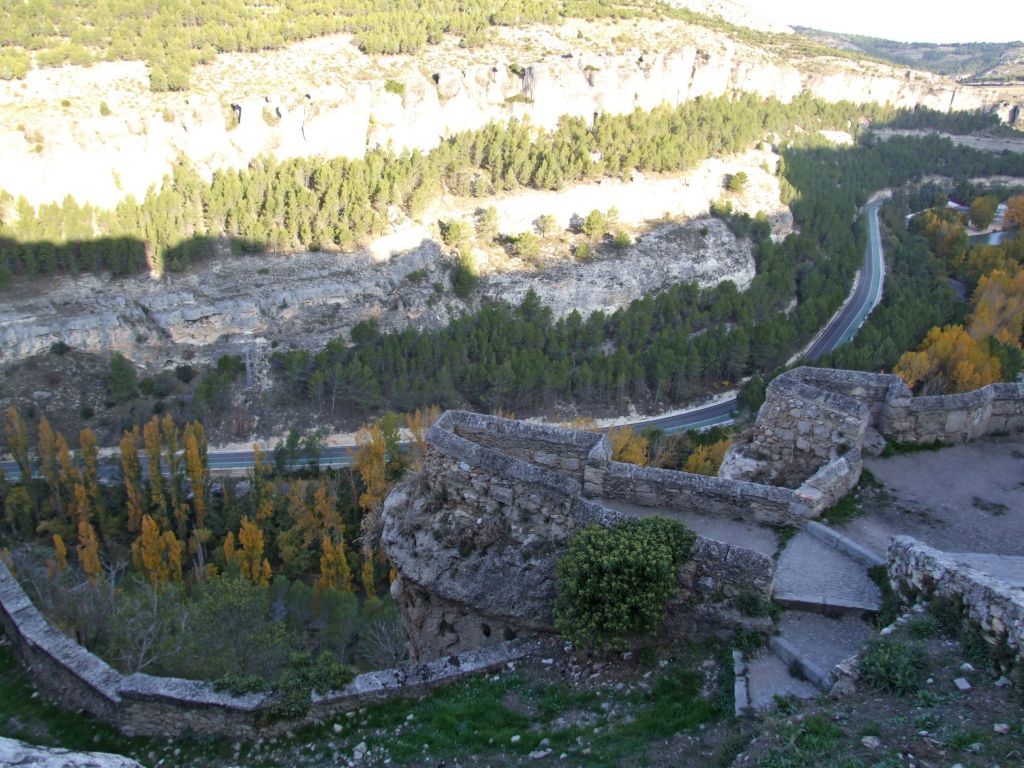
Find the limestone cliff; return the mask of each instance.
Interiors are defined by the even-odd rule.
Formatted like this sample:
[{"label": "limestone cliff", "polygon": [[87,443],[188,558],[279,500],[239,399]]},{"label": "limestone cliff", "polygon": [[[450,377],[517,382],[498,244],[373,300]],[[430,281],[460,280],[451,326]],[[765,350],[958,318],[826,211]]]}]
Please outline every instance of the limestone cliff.
[{"label": "limestone cliff", "polygon": [[354,254],[314,253],[281,256],[219,258],[187,274],[170,274],[158,282],[145,275],[116,281],[89,273],[48,282],[46,290],[15,290],[8,292],[0,309],[0,364],[45,351],[57,340],[81,351],[102,352],[119,351],[137,362],[163,366],[190,356],[211,360],[224,353],[236,353],[259,337],[289,347],[316,349],[338,335],[345,337],[358,321],[375,317],[384,328],[439,327],[485,300],[498,299],[518,303],[532,288],[558,318],[576,310],[585,316],[595,309],[610,311],[679,282],[694,281],[707,287],[728,279],[745,289],[755,273],[749,242],[737,240],[719,220],[700,217],[685,224],[665,224],[657,226],[624,252],[609,252],[580,264],[563,253],[560,259],[552,258],[543,270],[521,262],[508,262],[503,270],[485,272],[474,298],[467,303],[454,296],[448,287],[449,262],[438,243],[429,239],[381,261],[369,249]]},{"label": "limestone cliff", "polygon": [[128,194],[140,196],[183,157],[208,174],[217,168],[245,166],[254,156],[360,156],[373,145],[428,149],[452,133],[515,116],[549,128],[563,115],[590,117],[599,112],[623,113],[738,90],[789,100],[805,91],[830,101],[881,102],[909,108],[924,106],[942,111],[998,108],[1016,114],[1002,91],[961,86],[948,78],[868,62],[755,48],[717,32],[670,21],[621,26],[572,22],[560,27],[500,31],[497,43],[480,51],[462,51],[450,43],[411,57],[370,58],[358,53],[345,36],[309,41],[273,53],[227,55],[195,72],[193,93],[150,94],[144,64],[128,62],[32,71],[24,81],[0,83],[0,154],[6,163],[2,186],[35,204],[72,197],[109,207]]}]

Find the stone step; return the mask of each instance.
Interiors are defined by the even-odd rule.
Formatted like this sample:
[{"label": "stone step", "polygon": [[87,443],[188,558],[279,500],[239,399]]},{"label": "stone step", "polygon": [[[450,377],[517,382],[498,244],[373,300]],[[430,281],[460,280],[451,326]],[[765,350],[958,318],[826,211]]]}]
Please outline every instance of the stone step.
[{"label": "stone step", "polygon": [[821,693],[820,689],[809,681],[797,678],[791,674],[789,665],[769,649],[765,648],[759,651],[746,662],[746,684],[748,707],[746,712],[759,712],[772,708],[776,702],[776,698],[795,697],[799,699],[812,699]]},{"label": "stone step", "polygon": [[867,643],[873,632],[872,628],[858,617],[847,615],[832,617],[801,611],[786,611],[779,619],[777,626],[779,634],[769,638],[769,648],[785,662],[789,668],[798,668],[804,677],[823,691],[828,691],[836,680],[835,667],[859,653]]},{"label": "stone step", "polygon": [[802,530],[788,544],[779,559],[774,584],[773,599],[780,604],[795,608],[825,612],[847,612],[852,613],[877,612],[881,606],[881,594],[879,588],[868,576],[866,563],[847,554],[832,543],[825,543],[820,536]]}]

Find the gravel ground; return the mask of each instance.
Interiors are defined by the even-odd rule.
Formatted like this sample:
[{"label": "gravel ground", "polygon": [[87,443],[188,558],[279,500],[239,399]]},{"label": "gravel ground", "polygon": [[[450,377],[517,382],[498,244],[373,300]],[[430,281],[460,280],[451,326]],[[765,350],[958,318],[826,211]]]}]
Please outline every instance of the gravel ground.
[{"label": "gravel ground", "polygon": [[1024,556],[1024,436],[1013,437],[993,438],[931,452],[923,452],[866,460],[865,466],[881,484],[880,489],[866,489],[863,495],[864,514],[841,528],[844,533],[883,556],[891,535],[910,535],[938,549],[954,552],[972,552]]}]

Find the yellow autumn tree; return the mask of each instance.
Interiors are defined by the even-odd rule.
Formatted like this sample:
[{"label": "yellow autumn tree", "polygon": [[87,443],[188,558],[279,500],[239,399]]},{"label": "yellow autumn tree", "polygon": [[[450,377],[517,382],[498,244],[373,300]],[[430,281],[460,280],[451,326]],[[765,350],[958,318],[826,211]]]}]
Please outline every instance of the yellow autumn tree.
[{"label": "yellow autumn tree", "polygon": [[910,388],[923,394],[958,393],[970,391],[999,380],[1001,375],[1001,367],[997,358],[991,357],[961,325],[950,325],[943,328],[933,327],[917,350],[905,353],[900,358],[893,370]]},{"label": "yellow autumn tree", "polygon": [[343,537],[339,537],[337,543],[333,542],[329,536],[325,534],[321,542],[320,575],[316,585],[320,589],[340,589],[351,594],[353,590],[351,570],[347,560],[345,542]]},{"label": "yellow autumn tree", "polygon": [[238,547],[235,549],[233,537],[225,542],[225,559],[236,564],[242,576],[257,585],[268,586],[272,573],[270,563],[264,556],[265,546],[263,531],[247,517],[243,517],[238,536]]},{"label": "yellow autumn tree", "polygon": [[375,576],[375,571],[373,563],[373,551],[366,547],[364,550],[361,569],[361,581],[363,589],[367,599],[372,599],[376,597]]},{"label": "yellow autumn tree", "polygon": [[106,536],[109,532],[105,530],[107,522],[106,511],[99,483],[97,438],[91,429],[85,428],[80,432],[79,443],[82,465],[82,479],[93,513],[100,522],[101,531]]},{"label": "yellow autumn tree", "polygon": [[1024,269],[1008,264],[1006,269],[994,271],[980,279],[972,298],[974,311],[969,318],[968,332],[975,339],[981,341],[989,337],[993,337],[1004,344],[1020,348],[1022,336],[1024,332]]},{"label": "yellow autumn tree", "polygon": [[608,435],[611,444],[613,460],[643,466],[647,464],[648,459],[649,441],[644,436],[637,434],[629,425],[610,429]]},{"label": "yellow autumn tree", "polygon": [[59,534],[53,534],[52,539],[54,547],[54,558],[46,561],[46,566],[48,573],[51,578],[57,577],[65,572],[67,567],[67,549],[63,539]]},{"label": "yellow autumn tree", "polygon": [[417,455],[421,457],[425,456],[426,450],[426,433],[442,414],[439,406],[433,405],[425,409],[417,409],[414,413],[405,415],[405,423],[416,447]]},{"label": "yellow autumn tree", "polygon": [[711,444],[697,446],[686,460],[683,471],[691,473],[712,476],[716,476],[726,453],[732,442],[728,437]]},{"label": "yellow autumn tree", "polygon": [[159,591],[171,579],[179,582],[182,577],[182,546],[172,531],[166,531],[162,533],[156,519],[147,514],[142,516],[140,537],[132,544],[133,561],[137,569],[143,571],[148,581]]},{"label": "yellow autumn tree", "polygon": [[353,465],[361,477],[364,489],[357,501],[366,514],[373,514],[381,507],[387,492],[387,467],[386,444],[379,425],[363,426],[356,434],[356,449],[353,459]]},{"label": "yellow autumn tree", "polygon": [[77,466],[72,457],[68,443],[61,432],[55,432],[56,451],[59,467],[59,475],[62,491],[66,498],[71,498],[75,487],[80,481],[80,474]]},{"label": "yellow autumn tree", "polygon": [[80,522],[90,522],[92,515],[92,506],[89,500],[87,492],[84,483],[77,483],[74,487],[72,493],[72,501],[73,517]]},{"label": "yellow autumn tree", "polygon": [[77,554],[83,572],[94,585],[102,574],[102,568],[99,557],[99,548],[96,533],[92,525],[83,519],[78,526],[78,535],[79,543],[77,547]]},{"label": "yellow autumn tree", "polygon": [[1004,218],[1005,223],[1012,226],[1019,226],[1024,227],[1024,195],[1017,195],[1009,198],[1006,202],[1006,212]]},{"label": "yellow autumn tree", "polygon": [[167,504],[164,492],[164,483],[161,464],[162,444],[159,420],[155,416],[143,427],[143,447],[147,462],[148,476],[150,491],[149,507],[154,518],[159,523],[161,528],[166,528],[168,524],[167,511]]},{"label": "yellow autumn tree", "polygon": [[7,446],[21,473],[24,478],[31,477],[32,473],[29,458],[29,436],[27,427],[19,412],[14,406],[10,406],[7,411],[5,423],[5,437]]},{"label": "yellow autumn tree", "polygon": [[145,503],[143,493],[141,470],[138,454],[139,438],[139,431],[137,426],[130,430],[126,430],[120,442],[120,455],[126,494],[127,523],[128,531],[134,533],[140,530],[142,517],[145,512]]},{"label": "yellow autumn tree", "polygon": [[255,515],[256,521],[260,523],[268,519],[273,515],[276,490],[273,482],[270,478],[272,467],[266,460],[260,445],[253,443],[253,460],[252,481],[256,506]]},{"label": "yellow autumn tree", "polygon": [[57,436],[46,417],[41,415],[38,427],[38,436],[37,447],[40,463],[40,470],[51,492],[51,497],[58,513],[63,517],[65,508],[60,479]]}]

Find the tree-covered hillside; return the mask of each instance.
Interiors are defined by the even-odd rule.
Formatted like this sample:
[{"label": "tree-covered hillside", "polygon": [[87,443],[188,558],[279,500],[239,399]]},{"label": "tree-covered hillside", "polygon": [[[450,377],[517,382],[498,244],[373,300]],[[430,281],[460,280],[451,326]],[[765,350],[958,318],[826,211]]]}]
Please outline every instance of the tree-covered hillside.
[{"label": "tree-covered hillside", "polygon": [[[412,53],[449,35],[460,39],[466,47],[487,42],[492,27],[534,23],[554,24],[565,18],[674,18],[721,30],[751,42],[776,41],[792,47],[790,36],[770,35],[732,26],[725,21],[649,0],[392,0],[385,5],[367,0],[162,0],[158,4],[141,0],[98,0],[94,2],[53,2],[49,0],[0,0],[0,79],[22,78],[32,67],[50,67],[68,63],[86,65],[95,61],[142,60],[149,65],[152,90],[183,90],[188,87],[190,70],[196,63],[211,61],[218,52],[257,51],[281,46],[299,40],[342,32],[351,33],[358,48],[369,54]],[[802,52],[816,48],[806,39],[797,46]]]}]

